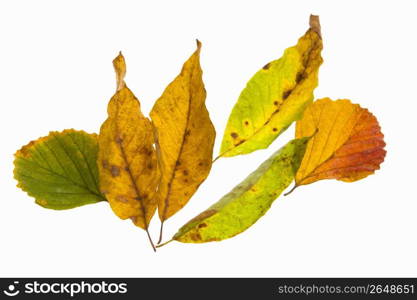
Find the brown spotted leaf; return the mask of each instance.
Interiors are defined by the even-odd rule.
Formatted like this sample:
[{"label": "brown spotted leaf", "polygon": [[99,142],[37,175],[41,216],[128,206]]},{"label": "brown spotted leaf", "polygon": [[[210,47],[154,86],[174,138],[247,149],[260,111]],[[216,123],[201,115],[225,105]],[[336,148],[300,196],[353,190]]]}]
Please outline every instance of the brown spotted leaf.
[{"label": "brown spotted leaf", "polygon": [[108,104],[108,117],[101,127],[99,137],[99,146],[98,165],[100,177],[100,189],[106,196],[115,214],[123,219],[130,218],[138,226],[147,230],[151,219],[155,212],[157,205],[155,194],[159,180],[159,174],[156,153],[153,145],[154,141],[153,130],[150,120],[144,117],[140,109],[140,104],[138,100],[124,82],[124,76],[126,69],[123,56],[120,54],[113,62],[117,77],[117,91]]},{"label": "brown spotted leaf", "polygon": [[267,64],[252,77],[242,91],[229,117],[222,141],[219,157],[228,157],[250,153],[257,150],[266,148],[295,121],[301,118],[303,111],[314,100],[313,93],[318,84],[318,71],[322,62],[321,51],[323,47],[318,16],[310,16],[310,29],[300,38],[295,46],[286,49],[282,57]]}]

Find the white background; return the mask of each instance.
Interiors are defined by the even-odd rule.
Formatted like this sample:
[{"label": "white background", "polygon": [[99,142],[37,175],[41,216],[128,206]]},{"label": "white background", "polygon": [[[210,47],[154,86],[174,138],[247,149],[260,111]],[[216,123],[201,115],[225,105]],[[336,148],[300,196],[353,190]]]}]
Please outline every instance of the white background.
[{"label": "white background", "polygon": [[[416,140],[416,31],[417,26],[416,9],[411,1],[218,1],[15,1],[0,2],[0,93],[1,109],[0,126],[2,134],[0,153],[0,276],[417,276],[417,253]],[[201,59],[208,96],[207,106],[217,131],[216,155],[230,110],[249,78],[266,63],[277,58],[307,30],[309,13],[320,15],[324,42],[324,63],[320,71],[320,84],[315,93],[316,97],[347,98],[369,109],[377,116],[384,132],[388,153],[380,171],[364,180],[349,184],[332,180],[324,181],[300,188],[288,197],[280,197],[264,217],[244,233],[226,241],[197,245],[174,242],[154,253],[149,246],[145,233],[130,222],[118,220],[106,202],[65,211],[46,210],[33,203],[33,199],[17,188],[12,176],[14,152],[29,141],[48,134],[50,130],[74,128],[96,133],[106,117],[106,106],[115,89],[115,79],[111,62],[121,49],[128,63],[127,83],[141,101],[143,110],[146,115],[165,87],[178,73],[183,63],[194,50],[196,37],[203,42]],[[243,179],[273,152],[294,136],[293,126],[267,149],[250,155],[221,159],[214,165],[210,176],[185,208],[166,222],[165,238],[169,237],[184,223],[217,200]],[[157,216],[152,222],[151,231],[156,240],[159,223]]]}]

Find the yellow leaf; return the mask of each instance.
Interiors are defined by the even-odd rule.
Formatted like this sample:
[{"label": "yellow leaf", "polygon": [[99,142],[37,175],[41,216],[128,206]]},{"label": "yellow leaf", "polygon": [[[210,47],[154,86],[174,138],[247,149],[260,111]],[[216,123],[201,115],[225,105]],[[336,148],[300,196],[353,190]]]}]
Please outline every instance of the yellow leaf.
[{"label": "yellow leaf", "polygon": [[115,214],[123,219],[130,218],[138,226],[147,231],[150,221],[155,212],[157,205],[155,194],[159,179],[159,174],[156,153],[153,145],[154,141],[153,130],[150,120],[144,117],[140,109],[140,103],[124,82],[124,77],[126,69],[123,57],[120,53],[113,63],[116,71],[117,81],[117,91],[108,104],[108,117],[101,127],[99,137],[99,144],[98,165],[100,177],[100,189],[106,196]]},{"label": "yellow leaf", "polygon": [[312,135],[316,131],[314,136],[309,142],[303,159],[295,178],[297,186],[309,184],[322,179],[335,179],[348,182],[356,181],[374,173],[383,161],[386,153],[384,149],[385,144],[381,130],[377,120],[369,111],[345,99],[333,101],[328,98],[324,98],[316,101],[306,109],[303,118],[296,124],[296,138]]},{"label": "yellow leaf", "polygon": [[159,217],[162,222],[173,215],[185,205],[208,175],[211,168],[213,147],[215,136],[215,130],[205,105],[206,93],[202,79],[202,72],[199,60],[201,43],[197,40],[197,49],[185,63],[179,75],[170,83],[161,96],[156,102],[150,114],[152,120],[156,130],[159,159],[162,176],[157,195]]},{"label": "yellow leaf", "polygon": [[319,20],[318,16],[310,16],[310,29],[300,38],[295,46],[286,49],[282,57],[267,64],[251,78],[241,93],[238,100],[232,110],[223,137],[219,157],[228,157],[250,153],[257,150],[266,148],[295,121],[301,118],[303,111],[314,99],[313,92],[318,84],[318,71],[322,62],[321,51],[323,46],[321,37]]}]

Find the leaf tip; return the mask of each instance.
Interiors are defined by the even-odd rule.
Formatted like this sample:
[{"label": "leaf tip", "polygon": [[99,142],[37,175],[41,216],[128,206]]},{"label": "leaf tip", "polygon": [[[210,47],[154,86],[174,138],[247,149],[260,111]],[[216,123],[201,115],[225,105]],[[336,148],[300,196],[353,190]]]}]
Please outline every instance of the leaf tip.
[{"label": "leaf tip", "polygon": [[123,51],[119,51],[117,56],[113,59],[113,64],[115,67],[116,69],[116,66],[120,66],[124,64],[125,64],[125,60],[123,55],[122,52]]},{"label": "leaf tip", "polygon": [[119,53],[117,57],[113,60],[113,66],[115,70],[116,74],[117,87],[117,91],[125,87],[124,76],[125,78],[126,72],[126,65],[124,56],[123,56],[121,51],[119,51]]},{"label": "leaf tip", "polygon": [[196,39],[197,51],[199,52],[201,50],[202,44],[200,40],[198,39]]},{"label": "leaf tip", "polygon": [[320,38],[322,37],[321,32],[321,27],[319,17],[320,16],[316,15],[311,14],[310,17],[309,21],[310,29],[316,32],[320,37]]}]

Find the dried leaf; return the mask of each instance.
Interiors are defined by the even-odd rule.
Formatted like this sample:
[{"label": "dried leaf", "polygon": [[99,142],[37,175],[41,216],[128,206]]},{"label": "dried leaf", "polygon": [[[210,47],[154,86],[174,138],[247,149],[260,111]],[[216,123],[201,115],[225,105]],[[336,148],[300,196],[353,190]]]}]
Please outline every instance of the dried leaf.
[{"label": "dried leaf", "polygon": [[150,114],[156,132],[160,166],[162,173],[162,177],[156,197],[158,204],[159,216],[162,222],[169,218],[183,207],[189,200],[203,181],[207,178],[212,165],[212,154],[215,136],[215,130],[205,105],[206,93],[202,79],[202,71],[199,62],[201,43],[197,40],[197,49],[185,63],[179,75],[170,83],[161,96],[156,102]]},{"label": "dried leaf", "polygon": [[228,157],[248,153],[268,147],[292,122],[300,118],[304,110],[313,100],[313,92],[318,84],[318,71],[322,61],[321,55],[322,45],[319,20],[317,16],[310,16],[310,29],[301,37],[296,45],[285,50],[284,55],[279,59],[268,63],[252,77],[241,94],[230,115],[224,134],[219,157],[221,156]]},{"label": "dried leaf", "polygon": [[296,186],[309,184],[322,179],[335,179],[350,182],[364,178],[378,170],[385,157],[386,152],[384,148],[385,144],[381,130],[377,120],[369,111],[356,104],[352,104],[349,100],[341,100],[333,101],[328,98],[324,98],[316,101],[307,108],[302,119],[296,124],[296,138],[312,135],[316,130],[317,132],[308,144],[305,156],[296,175]]},{"label": "dried leaf", "polygon": [[154,197],[159,180],[156,152],[153,146],[154,140],[152,126],[150,120],[144,117],[140,109],[140,103],[124,82],[124,77],[126,70],[123,56],[120,54],[113,62],[116,71],[117,83],[117,91],[108,104],[108,117],[101,127],[99,137],[99,146],[98,165],[100,177],[100,189],[106,196],[115,214],[122,219],[131,218],[135,225],[147,230],[151,219],[155,212],[157,203]]},{"label": "dried leaf", "polygon": [[293,180],[302,158],[309,138],[301,138],[292,140],[275,153],[229,193],[216,203],[190,221],[185,225],[174,235],[173,239],[185,243],[201,243],[213,241],[218,241],[230,238],[244,231],[256,222],[259,218],[263,216],[270,207],[273,202],[289,185]]},{"label": "dried leaf", "polygon": [[31,142],[16,152],[14,163],[15,167],[14,172],[14,177],[18,182],[18,187],[25,191],[31,196],[35,198],[36,203],[46,208],[59,210],[72,208],[92,203],[95,203],[106,200],[99,191],[98,174],[96,162],[98,149],[97,142],[97,135],[71,129],[60,132],[50,132],[48,136],[40,138]]}]

